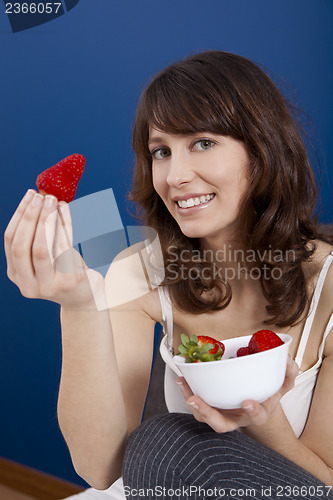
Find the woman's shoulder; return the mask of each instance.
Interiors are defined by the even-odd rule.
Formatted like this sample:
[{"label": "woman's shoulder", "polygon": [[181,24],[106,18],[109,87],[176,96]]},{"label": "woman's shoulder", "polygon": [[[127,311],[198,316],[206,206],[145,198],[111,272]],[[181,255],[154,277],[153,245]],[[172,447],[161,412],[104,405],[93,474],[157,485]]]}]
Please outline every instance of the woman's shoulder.
[{"label": "woman's shoulder", "polygon": [[[319,275],[326,261],[326,260],[333,251],[333,245],[324,241],[320,240],[315,240],[315,249],[313,254],[310,260],[304,263],[303,262],[303,267],[306,279],[311,281],[316,279]],[[333,274],[333,266],[331,266],[328,275]]]},{"label": "woman's shoulder", "polygon": [[[320,307],[321,315],[330,322],[333,314],[333,303],[332,299],[333,295],[333,260],[331,263],[327,271],[320,298]],[[333,245],[320,241],[317,245],[316,251],[314,256],[314,260],[317,265],[317,273],[320,273],[327,258],[332,253],[333,255]],[[328,355],[330,359],[330,363],[333,363],[333,329],[332,329],[325,342],[324,356],[328,359]]]},{"label": "woman's shoulder", "polygon": [[[316,248],[310,262],[305,263],[304,270],[305,276],[310,290],[313,290],[317,284],[321,272],[329,256],[333,251],[333,245],[320,240],[315,241]],[[321,301],[323,305],[326,304],[328,310],[333,312],[332,302],[333,290],[333,263],[331,263],[327,270],[323,284],[321,295]]]}]

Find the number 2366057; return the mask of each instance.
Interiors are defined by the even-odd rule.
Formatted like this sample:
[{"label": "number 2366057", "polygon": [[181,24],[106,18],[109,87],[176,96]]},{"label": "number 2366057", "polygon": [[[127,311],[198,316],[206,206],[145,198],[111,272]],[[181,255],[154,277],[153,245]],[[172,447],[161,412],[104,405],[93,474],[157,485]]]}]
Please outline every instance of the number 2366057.
[{"label": "number 2366057", "polygon": [[26,3],[28,2],[20,3],[17,2],[13,3],[6,2],[5,6],[7,14],[53,14],[51,13],[57,14],[59,10],[62,5],[61,2],[57,3],[48,2],[46,3]]}]

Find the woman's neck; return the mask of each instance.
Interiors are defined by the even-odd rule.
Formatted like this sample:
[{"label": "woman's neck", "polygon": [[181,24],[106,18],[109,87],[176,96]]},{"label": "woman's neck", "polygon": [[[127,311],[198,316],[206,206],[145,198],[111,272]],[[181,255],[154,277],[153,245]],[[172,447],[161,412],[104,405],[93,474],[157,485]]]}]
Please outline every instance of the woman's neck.
[{"label": "woman's neck", "polygon": [[260,269],[252,268],[248,252],[239,240],[228,238],[230,239],[210,240],[207,239],[200,241],[200,245],[203,259],[214,263],[219,272],[223,278],[230,283],[233,288],[239,286],[244,289],[244,285],[249,285],[252,287],[255,281],[259,281],[259,277]]}]

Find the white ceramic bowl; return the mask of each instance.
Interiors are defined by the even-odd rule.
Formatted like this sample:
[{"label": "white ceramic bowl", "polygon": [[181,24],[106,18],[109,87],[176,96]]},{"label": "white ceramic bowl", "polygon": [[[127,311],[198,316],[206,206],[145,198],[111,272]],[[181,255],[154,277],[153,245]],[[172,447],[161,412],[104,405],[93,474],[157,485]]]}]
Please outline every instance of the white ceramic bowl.
[{"label": "white ceramic bowl", "polygon": [[236,358],[236,353],[239,347],[247,346],[252,335],[224,340],[225,352],[221,360],[198,363],[186,363],[184,357],[177,355],[173,357],[174,363],[181,372],[189,385],[193,393],[198,396],[211,406],[223,409],[232,409],[241,407],[241,403],[248,399],[263,402],[278,391],[282,386],[285,376],[288,352],[292,337],[286,334],[277,334],[285,343],[277,347],[257,353]]}]

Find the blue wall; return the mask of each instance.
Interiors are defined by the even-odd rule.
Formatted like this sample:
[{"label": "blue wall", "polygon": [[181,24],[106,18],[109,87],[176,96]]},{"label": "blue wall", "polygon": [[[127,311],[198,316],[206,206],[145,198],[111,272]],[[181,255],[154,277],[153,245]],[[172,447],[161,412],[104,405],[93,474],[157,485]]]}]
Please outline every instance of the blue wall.
[{"label": "blue wall", "polygon": [[[2,190],[0,220],[2,233],[26,188],[32,187],[39,172],[70,153],[83,153],[87,159],[87,168],[78,189],[79,197],[110,187],[114,189],[124,224],[133,224],[125,205],[126,194],[131,184],[131,130],[136,102],[141,89],[151,75],[166,65],[195,51],[206,49],[221,49],[241,54],[263,64],[276,80],[313,119],[312,127],[321,142],[323,169],[322,204],[321,221],[333,221],[332,193],[333,175],[330,167],[332,159],[332,89],[333,3],[329,0],[280,0],[274,3],[263,0],[208,0],[204,3],[198,0],[81,0],[73,9],[48,23],[17,33],[12,32],[3,4],[0,4],[0,50],[1,72],[0,82],[1,182]],[[58,429],[56,418],[56,402],[60,371],[60,339],[58,307],[50,303],[22,298],[14,285],[6,278],[5,254],[1,253],[1,298],[0,395],[1,401],[0,424],[1,432],[0,455],[82,484],[72,468],[67,449]]]}]

